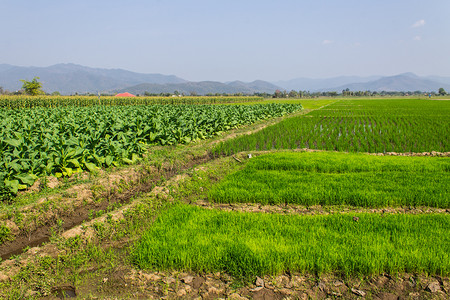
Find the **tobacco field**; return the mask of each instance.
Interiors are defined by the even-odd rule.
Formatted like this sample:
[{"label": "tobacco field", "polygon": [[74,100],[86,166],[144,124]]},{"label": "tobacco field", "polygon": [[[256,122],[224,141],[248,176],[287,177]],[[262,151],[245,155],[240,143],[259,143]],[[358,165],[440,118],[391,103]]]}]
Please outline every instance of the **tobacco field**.
[{"label": "tobacco field", "polygon": [[301,105],[289,104],[268,104],[264,105],[241,106],[205,105],[184,105],[98,106],[74,106],[50,108],[16,109],[0,109],[0,191],[7,195],[32,185],[37,177],[43,175],[70,176],[75,172],[86,170],[92,171],[99,167],[105,167],[127,163],[134,163],[146,151],[146,146],[151,144],[170,145],[209,138],[227,130],[268,118],[284,115],[301,109]]}]

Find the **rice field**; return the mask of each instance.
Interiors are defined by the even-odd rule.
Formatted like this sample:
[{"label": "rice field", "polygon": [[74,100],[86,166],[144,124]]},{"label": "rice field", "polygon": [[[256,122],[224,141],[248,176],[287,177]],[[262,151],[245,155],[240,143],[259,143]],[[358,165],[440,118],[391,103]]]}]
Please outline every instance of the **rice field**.
[{"label": "rice field", "polygon": [[338,101],[324,108],[313,111],[308,114],[287,119],[256,133],[221,143],[211,151],[216,155],[223,154],[228,155],[242,151],[282,149],[294,149],[303,148],[335,151],[380,153],[391,152],[429,152],[434,151],[443,152],[450,151],[450,101],[435,101],[410,99],[390,100],[381,100],[344,100]]},{"label": "rice field", "polygon": [[132,259],[139,268],[163,270],[179,270],[201,272],[226,272],[238,279],[251,280],[260,274],[280,274],[286,272],[307,272],[318,274],[334,272],[346,275],[406,272],[425,272],[429,274],[446,275],[450,274],[450,237],[447,232],[450,227],[450,216],[434,214],[426,215],[412,215],[396,214],[384,216],[377,214],[356,214],[360,221],[355,222],[352,215],[340,214],[313,216],[301,216],[217,211],[186,205],[177,205],[158,217],[151,229],[146,232],[136,244],[133,250]]},{"label": "rice field", "polygon": [[[210,151],[215,155],[228,155],[244,151],[252,152],[253,158],[243,161],[243,167],[223,178],[210,188],[203,197],[214,207],[214,203],[257,203],[263,205],[301,205],[306,207],[320,205],[326,211],[331,205],[341,212],[324,215],[292,215],[272,213],[227,211],[200,208],[183,204],[176,205],[161,213],[150,230],[146,231],[135,244],[132,253],[132,260],[139,268],[155,270],[175,270],[201,272],[225,272],[240,280],[248,281],[265,274],[281,274],[294,272],[320,274],[334,273],[351,276],[404,273],[421,273],[444,276],[450,273],[450,240],[447,232],[450,227],[450,215],[446,213],[421,213],[429,208],[450,209],[450,160],[446,157],[414,156],[379,156],[361,152],[412,152],[449,151],[450,102],[408,99],[372,100],[364,99],[329,102],[305,115],[289,117],[258,132],[223,142]],[[366,209],[402,207],[411,209],[415,207],[419,213],[351,213],[345,212],[349,206]],[[280,149],[293,149],[307,148],[333,151],[273,151]]]},{"label": "rice field", "polygon": [[244,169],[230,175],[223,180],[209,192],[210,201],[222,203],[298,204],[307,206],[318,205],[346,205],[364,207],[425,206],[443,208],[450,208],[450,162],[449,158],[429,157],[378,156],[350,153],[322,152],[283,152],[264,155],[250,159]]}]

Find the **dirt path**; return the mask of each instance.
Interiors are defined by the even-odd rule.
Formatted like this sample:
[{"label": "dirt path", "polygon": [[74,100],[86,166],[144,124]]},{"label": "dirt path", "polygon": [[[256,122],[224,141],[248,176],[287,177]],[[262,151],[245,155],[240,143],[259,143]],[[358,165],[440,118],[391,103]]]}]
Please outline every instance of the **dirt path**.
[{"label": "dirt path", "polygon": [[370,208],[334,206],[324,206],[318,205],[306,207],[308,206],[290,204],[274,205],[263,205],[256,203],[234,203],[228,204],[212,203],[208,201],[202,200],[190,204],[209,209],[215,209],[225,211],[237,211],[244,212],[265,213],[291,215],[326,215],[340,213],[338,214],[368,213],[384,215],[393,214],[429,214],[433,213],[450,214],[450,209],[446,209],[429,207],[394,207],[374,208]]}]

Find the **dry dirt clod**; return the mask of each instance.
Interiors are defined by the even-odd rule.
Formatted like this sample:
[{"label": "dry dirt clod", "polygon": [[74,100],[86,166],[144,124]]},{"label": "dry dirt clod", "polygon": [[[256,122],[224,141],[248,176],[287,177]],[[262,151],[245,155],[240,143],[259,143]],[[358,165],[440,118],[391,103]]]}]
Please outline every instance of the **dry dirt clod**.
[{"label": "dry dirt clod", "polygon": [[359,221],[359,217],[354,216],[353,219],[353,221],[358,222]]},{"label": "dry dirt clod", "polygon": [[327,292],[326,289],[326,284],[322,281],[320,281],[318,285],[318,288],[322,291],[326,293]]},{"label": "dry dirt clod", "polygon": [[230,295],[228,297],[229,300],[247,300],[248,298],[242,296],[236,293],[234,293]]},{"label": "dry dirt clod", "polygon": [[202,277],[197,277],[193,279],[192,284],[193,288],[195,289],[199,289],[201,286],[206,280]]},{"label": "dry dirt clod", "polygon": [[399,296],[396,295],[391,293],[386,292],[383,292],[379,293],[376,297],[377,299],[386,300],[395,300],[399,299]]},{"label": "dry dirt clod", "polygon": [[429,283],[426,288],[426,290],[432,293],[435,293],[441,290],[440,284],[436,281]]},{"label": "dry dirt clod", "polygon": [[355,294],[359,296],[364,297],[366,294],[364,291],[353,288],[350,290]]},{"label": "dry dirt clod", "polygon": [[344,283],[342,282],[343,281],[338,280],[334,281],[333,285],[336,287],[342,286]]},{"label": "dry dirt clod", "polygon": [[264,287],[264,280],[262,278],[258,277],[256,277],[256,280],[255,285],[258,287]]},{"label": "dry dirt clod", "polygon": [[377,278],[375,282],[375,285],[379,288],[383,287],[389,282],[389,278],[385,276],[381,276]]},{"label": "dry dirt clod", "polygon": [[1,274],[0,272],[0,282],[5,282],[10,280],[10,277],[4,274]]},{"label": "dry dirt clod", "polygon": [[187,293],[185,289],[180,289],[177,293],[177,297],[181,297],[186,296]]},{"label": "dry dirt clod", "polygon": [[189,275],[180,279],[182,280],[181,281],[186,284],[188,284],[192,283],[192,282],[194,278],[194,277]]}]

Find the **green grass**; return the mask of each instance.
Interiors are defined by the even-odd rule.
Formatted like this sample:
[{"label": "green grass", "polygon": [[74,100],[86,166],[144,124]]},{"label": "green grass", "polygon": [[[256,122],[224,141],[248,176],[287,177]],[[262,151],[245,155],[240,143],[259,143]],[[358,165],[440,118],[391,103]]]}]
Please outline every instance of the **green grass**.
[{"label": "green grass", "polygon": [[[255,275],[276,274],[287,272],[310,272],[319,274],[333,272],[349,275],[362,274],[368,275],[373,274],[403,272],[425,272],[429,274],[448,275],[450,271],[450,237],[447,232],[450,227],[450,216],[434,214],[426,215],[416,215],[398,214],[381,216],[377,214],[339,214],[315,216],[303,216],[231,212],[204,209],[186,205],[177,205],[160,215],[150,229],[144,233],[133,249],[132,258],[137,267],[164,270],[174,269],[201,272],[223,271],[241,280],[253,280]],[[352,216],[359,216],[359,221],[355,222]]]},{"label": "green grass", "polygon": [[325,152],[293,152],[289,153],[275,153],[256,157],[250,160],[244,169],[228,176],[209,192],[210,201],[225,203],[240,202],[249,203],[275,204],[326,205],[347,205],[365,207],[407,206],[427,206],[445,208],[450,208],[450,158],[430,157],[376,156],[364,154]]},{"label": "green grass", "polygon": [[293,118],[289,118],[258,132],[221,143],[211,151],[216,154],[231,154],[243,151],[260,150],[307,148],[316,149],[352,152],[411,152],[450,151],[450,101],[435,101],[415,99],[367,100],[343,100],[335,102],[321,109]]}]

